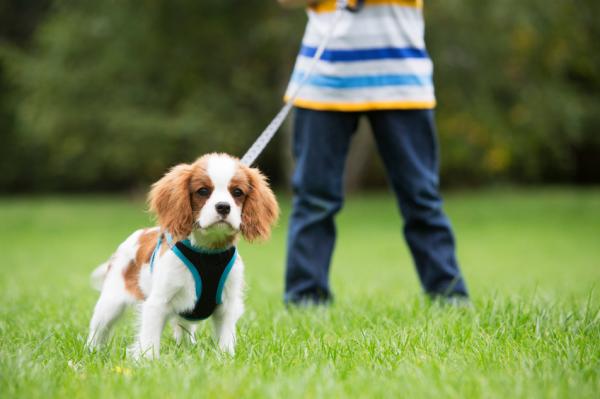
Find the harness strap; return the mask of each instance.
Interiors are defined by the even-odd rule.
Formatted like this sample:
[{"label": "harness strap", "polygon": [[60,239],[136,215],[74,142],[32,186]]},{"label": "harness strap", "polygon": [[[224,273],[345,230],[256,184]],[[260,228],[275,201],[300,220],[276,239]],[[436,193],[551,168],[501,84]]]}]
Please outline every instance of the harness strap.
[{"label": "harness strap", "polygon": [[226,267],[222,275],[221,276],[218,286],[216,296],[216,303],[218,304],[222,304],[222,294],[224,287],[224,285],[233,266],[237,258],[238,252],[236,247],[233,255]]},{"label": "harness strap", "polygon": [[149,268],[150,266],[150,271],[152,274],[154,262],[156,255],[158,252],[160,248],[162,241],[162,234],[159,234],[158,241],[157,239],[157,244],[151,256],[150,261]]},{"label": "harness strap", "polygon": [[195,284],[196,299],[200,298],[202,291],[202,280],[197,270],[189,259],[181,252],[177,246],[174,246],[170,248],[175,254],[184,264],[192,274]]}]

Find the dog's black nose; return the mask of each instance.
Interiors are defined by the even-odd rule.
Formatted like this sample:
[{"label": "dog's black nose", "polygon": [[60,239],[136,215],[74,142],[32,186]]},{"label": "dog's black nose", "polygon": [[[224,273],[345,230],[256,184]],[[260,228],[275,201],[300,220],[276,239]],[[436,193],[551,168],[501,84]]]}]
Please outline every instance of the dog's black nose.
[{"label": "dog's black nose", "polygon": [[216,209],[216,210],[220,215],[225,216],[229,214],[231,209],[230,205],[228,203],[224,202],[220,202],[215,205]]}]

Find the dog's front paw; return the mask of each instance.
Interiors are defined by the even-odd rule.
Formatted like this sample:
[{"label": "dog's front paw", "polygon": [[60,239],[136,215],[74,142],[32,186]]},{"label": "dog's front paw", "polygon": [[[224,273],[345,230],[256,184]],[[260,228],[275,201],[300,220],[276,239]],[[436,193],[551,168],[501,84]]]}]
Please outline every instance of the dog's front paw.
[{"label": "dog's front paw", "polygon": [[147,360],[151,360],[159,358],[159,354],[151,347],[144,349],[142,347],[139,343],[137,343],[130,346],[127,350],[127,357],[135,361]]},{"label": "dog's front paw", "polygon": [[231,356],[235,356],[235,339],[231,338],[229,338],[221,337],[219,340],[218,345],[221,351]]},{"label": "dog's front paw", "polygon": [[140,346],[136,343],[137,344],[133,344],[127,348],[126,353],[127,358],[136,361],[140,360],[141,354]]},{"label": "dog's front paw", "polygon": [[85,348],[88,352],[93,353],[97,352],[100,349],[101,345],[92,339],[88,339],[85,345]]}]

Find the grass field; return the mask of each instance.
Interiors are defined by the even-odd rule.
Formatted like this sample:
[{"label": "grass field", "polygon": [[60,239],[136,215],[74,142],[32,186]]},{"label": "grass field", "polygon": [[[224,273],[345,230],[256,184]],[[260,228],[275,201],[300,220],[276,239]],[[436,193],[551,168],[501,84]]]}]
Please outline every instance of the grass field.
[{"label": "grass field", "polygon": [[235,359],[220,355],[210,337],[210,324],[201,325],[198,346],[177,346],[168,331],[164,336],[161,360],[136,364],[125,358],[125,348],[133,339],[133,314],[129,314],[117,327],[107,350],[91,355],[83,347],[89,320],[97,295],[88,285],[89,274],[133,229],[150,223],[142,202],[121,197],[15,198],[0,200],[0,236],[2,259],[0,266],[0,398],[77,398],[82,397],[123,398],[245,397],[268,398],[421,397],[600,398],[600,190],[545,189],[541,190],[500,190],[446,195],[446,207],[457,233],[460,260],[473,298],[473,309],[451,308],[429,303],[422,297],[416,276],[401,234],[400,219],[388,194],[353,195],[339,218],[339,238],[332,267],[332,282],[336,297],[335,305],[328,309],[288,310],[281,303],[286,222],[289,211],[287,199],[282,198],[284,214],[271,242],[261,245],[240,245],[247,267],[248,292],[247,311],[239,325],[239,342]]}]

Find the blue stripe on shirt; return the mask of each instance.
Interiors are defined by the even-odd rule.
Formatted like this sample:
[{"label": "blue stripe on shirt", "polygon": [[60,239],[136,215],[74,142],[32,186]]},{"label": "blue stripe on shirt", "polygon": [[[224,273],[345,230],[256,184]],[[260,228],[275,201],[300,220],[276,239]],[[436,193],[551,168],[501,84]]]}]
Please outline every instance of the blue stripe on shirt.
[{"label": "blue stripe on shirt", "polygon": [[[392,75],[361,75],[346,76],[314,75],[310,76],[306,84],[313,86],[324,87],[339,89],[347,89],[373,87],[396,86],[429,86],[433,85],[432,79],[431,75],[396,74]],[[292,81],[299,84],[304,78],[304,73],[300,72],[295,72],[292,77]]]},{"label": "blue stripe on shirt", "polygon": [[[385,47],[381,48],[348,49],[340,50],[330,50],[326,49],[321,56],[320,60],[328,62],[350,62],[376,60],[389,59],[404,59],[415,58],[420,59],[429,58],[427,51],[423,49],[409,47],[405,48],[391,47]],[[317,48],[309,46],[303,45],[300,50],[299,55],[307,57],[314,57]]]}]

